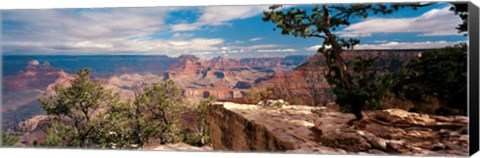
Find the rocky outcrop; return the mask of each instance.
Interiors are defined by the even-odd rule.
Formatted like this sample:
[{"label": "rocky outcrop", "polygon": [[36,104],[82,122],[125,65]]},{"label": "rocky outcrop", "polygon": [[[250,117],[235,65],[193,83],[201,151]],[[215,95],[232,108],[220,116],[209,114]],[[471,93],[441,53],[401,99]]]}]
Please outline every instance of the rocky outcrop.
[{"label": "rocky outcrop", "polygon": [[333,95],[329,89],[329,85],[324,76],[325,74],[326,68],[320,55],[315,55],[317,56],[312,57],[308,62],[296,68],[292,73],[287,75],[281,74],[276,74],[265,80],[258,83],[257,86],[272,91],[272,98],[277,99],[284,99],[292,103],[297,104],[307,105],[314,106],[324,106],[328,103],[333,101]]},{"label": "rocky outcrop", "polygon": [[310,152],[333,153],[340,153],[345,152],[341,149],[335,149],[324,146],[316,142],[317,138],[317,134],[312,130],[314,120],[319,117],[310,111],[315,108],[304,106],[286,106],[280,109],[272,107],[230,103],[226,103],[217,103],[209,107],[208,112],[208,120],[211,127],[211,138],[213,150],[236,151],[271,151]]},{"label": "rocky outcrop", "polygon": [[468,152],[468,137],[467,133],[468,118],[460,116],[440,116],[419,114],[397,109],[388,109],[380,111],[369,111],[364,113],[369,117],[360,121],[350,122],[355,117],[351,114],[328,111],[326,108],[296,105],[270,106],[249,105],[224,102],[217,102],[208,108],[208,120],[211,130],[211,138],[213,150],[234,151],[262,151],[285,152],[312,153],[349,154],[378,154],[437,155],[466,156]]},{"label": "rocky outcrop", "polygon": [[22,121],[36,115],[43,114],[44,112],[40,105],[38,99],[52,92],[54,85],[63,85],[73,78],[71,75],[58,68],[50,66],[50,64],[46,61],[42,64],[36,60],[31,60],[26,64],[26,68],[21,71],[16,75],[4,76],[2,82],[2,98],[7,98],[2,100],[2,109],[1,107],[2,117],[1,121],[2,125],[2,129],[6,129],[11,128],[20,121]]},{"label": "rocky outcrop", "polygon": [[145,150],[155,150],[172,151],[209,151],[213,150],[211,148],[207,146],[203,147],[197,147],[193,146],[183,143],[178,143],[174,144],[167,144],[163,145],[153,146],[144,147]]}]

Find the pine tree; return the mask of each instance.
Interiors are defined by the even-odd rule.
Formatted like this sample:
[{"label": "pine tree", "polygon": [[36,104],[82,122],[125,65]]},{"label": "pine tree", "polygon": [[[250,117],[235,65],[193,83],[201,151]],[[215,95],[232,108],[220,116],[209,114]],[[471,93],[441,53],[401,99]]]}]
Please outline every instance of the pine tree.
[{"label": "pine tree", "polygon": [[[415,8],[423,6],[415,4],[390,5],[374,4],[357,4],[353,5],[335,4],[329,5],[325,4],[320,6],[316,5],[308,12],[306,10],[293,7],[288,9],[282,10],[282,6],[276,5],[270,7],[268,11],[264,11],[263,21],[268,21],[277,25],[275,29],[281,29],[281,34],[286,35],[293,35],[294,37],[311,38],[318,38],[323,41],[322,46],[316,51],[325,57],[328,70],[325,76],[332,88],[332,90],[336,96],[336,101],[340,106],[345,107],[355,115],[357,119],[362,119],[361,111],[364,107],[375,106],[381,106],[381,101],[380,99],[387,96],[389,85],[381,84],[390,82],[386,76],[381,76],[376,74],[376,70],[371,67],[376,60],[357,58],[355,62],[350,64],[345,61],[341,55],[344,49],[353,49],[360,41],[354,38],[343,38],[336,35],[334,31],[341,27],[350,25],[350,19],[356,17],[365,18],[372,14],[389,14],[402,7],[411,7]],[[367,80],[378,81],[379,84],[363,84]],[[352,68],[357,73],[350,73]]]}]

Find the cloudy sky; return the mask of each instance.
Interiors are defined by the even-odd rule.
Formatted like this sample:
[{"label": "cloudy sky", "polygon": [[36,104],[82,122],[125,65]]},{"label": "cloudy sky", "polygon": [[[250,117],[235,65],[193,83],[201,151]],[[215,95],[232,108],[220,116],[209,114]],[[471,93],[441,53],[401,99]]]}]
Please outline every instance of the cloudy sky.
[{"label": "cloudy sky", "polygon": [[[313,54],[321,43],[319,39],[305,39],[281,35],[279,30],[273,32],[274,24],[261,21],[263,11],[269,6],[212,6],[208,7],[166,7],[144,8],[112,8],[78,9],[32,10],[1,10],[2,32],[2,48],[3,54],[10,55],[32,54],[37,55],[62,54],[75,55],[110,54],[164,54],[170,56],[177,56],[183,54],[191,54],[208,58],[217,56],[238,57],[258,57]],[[335,32],[344,37],[356,37],[362,41],[355,49],[406,49],[443,47],[467,40],[466,36],[460,35],[455,28],[461,21],[459,17],[449,10],[450,5],[446,3],[439,3],[415,11],[409,8],[401,10],[389,15],[374,15],[364,19],[351,19],[354,23]],[[307,9],[313,7],[306,5],[299,7]]]}]

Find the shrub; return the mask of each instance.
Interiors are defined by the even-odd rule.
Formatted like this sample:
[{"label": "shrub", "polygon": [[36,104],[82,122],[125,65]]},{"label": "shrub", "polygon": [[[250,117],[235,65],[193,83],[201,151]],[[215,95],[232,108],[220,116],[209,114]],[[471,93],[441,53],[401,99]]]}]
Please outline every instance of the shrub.
[{"label": "shrub", "polygon": [[[425,52],[417,59],[412,61],[402,70],[397,74],[398,82],[395,87],[395,92],[399,95],[416,102],[422,102],[426,96],[434,96],[438,98],[445,107],[460,110],[462,114],[466,115],[467,103],[467,45],[463,43],[462,43],[444,48],[431,50]],[[444,109],[442,113],[448,112],[449,111]]]}]

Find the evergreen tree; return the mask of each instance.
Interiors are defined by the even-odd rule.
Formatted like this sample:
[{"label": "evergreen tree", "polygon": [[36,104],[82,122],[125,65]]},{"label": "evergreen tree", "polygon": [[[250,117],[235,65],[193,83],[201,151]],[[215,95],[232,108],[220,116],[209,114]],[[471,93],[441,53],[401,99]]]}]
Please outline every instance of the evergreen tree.
[{"label": "evergreen tree", "polygon": [[42,107],[47,113],[50,119],[49,126],[47,130],[48,136],[45,146],[53,146],[64,145],[60,142],[66,141],[67,142],[66,146],[73,147],[89,147],[98,144],[97,139],[100,133],[107,129],[105,128],[104,110],[118,103],[118,94],[112,92],[103,88],[100,84],[89,79],[90,70],[86,69],[81,69],[76,75],[70,86],[64,87],[58,85],[54,87],[55,95],[40,99]]},{"label": "evergreen tree", "polygon": [[[385,85],[382,83],[388,83],[388,77],[377,75],[376,70],[371,68],[375,61],[371,59],[363,59],[359,58],[352,64],[347,63],[341,55],[344,49],[352,49],[361,41],[353,38],[343,38],[335,35],[334,31],[339,28],[345,26],[350,25],[350,19],[356,17],[365,18],[372,14],[389,14],[402,7],[411,7],[415,9],[422,6],[418,4],[387,5],[377,4],[357,4],[353,5],[335,4],[329,5],[325,4],[320,6],[316,5],[309,11],[293,7],[288,9],[282,10],[282,6],[278,5],[271,6],[269,11],[264,11],[263,20],[271,22],[275,24],[277,29],[281,29],[281,34],[286,35],[293,35],[294,37],[311,38],[318,38],[323,40],[322,46],[316,52],[324,55],[328,69],[325,76],[332,88],[332,90],[336,96],[336,101],[340,106],[345,107],[355,114],[357,120],[362,118],[361,112],[363,108],[371,105],[378,106],[382,103],[379,99],[387,96],[388,92],[389,84]],[[379,81],[380,84],[364,84],[368,80]],[[352,74],[349,68],[361,73]]]},{"label": "evergreen tree", "polygon": [[[216,100],[215,96],[211,96],[206,99],[202,99],[198,105],[196,105],[188,111],[186,113],[186,118],[183,118],[187,121],[191,121],[185,124],[180,134],[181,136],[182,142],[187,143],[187,144],[200,147],[211,144],[210,139],[210,126],[207,120],[207,110],[208,106],[212,105]],[[192,120],[190,116],[194,116]]]},{"label": "evergreen tree", "polygon": [[112,147],[113,146],[120,148],[140,148],[147,144],[160,144],[173,143],[177,142],[180,131],[179,126],[179,116],[181,111],[184,107],[182,105],[182,92],[177,88],[172,80],[165,81],[167,82],[155,83],[143,88],[143,92],[135,96],[135,100],[113,106],[108,112],[108,118],[109,122],[107,126],[110,131],[106,135],[104,140],[102,141],[104,145]]},{"label": "evergreen tree", "polygon": [[5,147],[15,147],[16,143],[18,143],[19,139],[19,135],[6,132],[3,132],[2,130],[1,138],[1,142],[0,146]]}]

